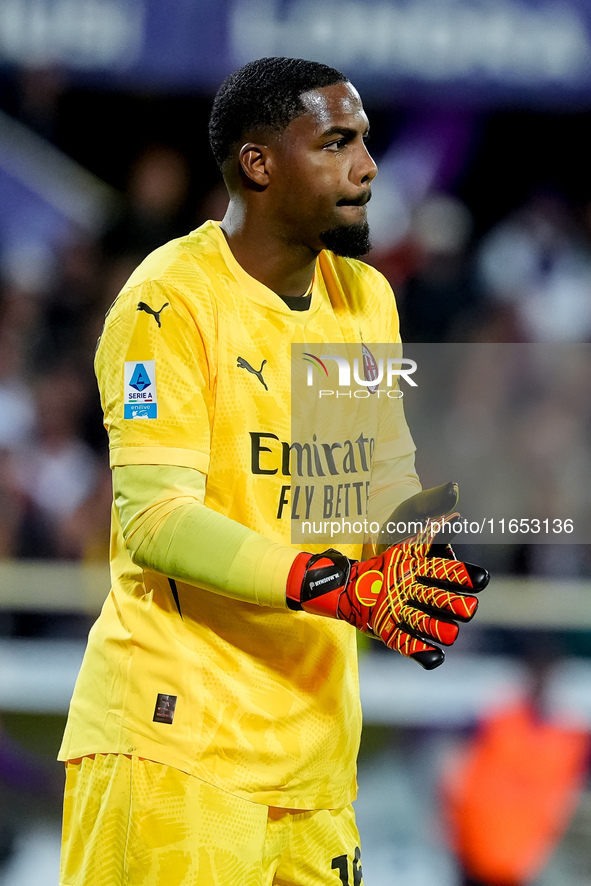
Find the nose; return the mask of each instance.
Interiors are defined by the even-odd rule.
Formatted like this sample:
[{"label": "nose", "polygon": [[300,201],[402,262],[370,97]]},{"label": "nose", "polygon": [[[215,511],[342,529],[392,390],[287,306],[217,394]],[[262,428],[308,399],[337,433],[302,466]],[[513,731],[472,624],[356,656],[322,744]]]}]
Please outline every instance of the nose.
[{"label": "nose", "polygon": [[360,161],[359,171],[361,176],[360,180],[361,184],[369,184],[377,176],[378,167],[367,149],[366,145],[363,143],[362,150],[362,154]]}]

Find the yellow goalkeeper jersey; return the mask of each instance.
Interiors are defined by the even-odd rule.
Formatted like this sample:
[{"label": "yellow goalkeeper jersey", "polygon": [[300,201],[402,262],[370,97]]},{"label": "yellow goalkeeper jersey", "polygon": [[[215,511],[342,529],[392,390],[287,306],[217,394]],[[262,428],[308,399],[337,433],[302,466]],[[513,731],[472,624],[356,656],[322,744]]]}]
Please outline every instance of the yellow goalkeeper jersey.
[{"label": "yellow goalkeeper jersey", "polygon": [[[116,507],[112,515],[111,568],[113,586],[91,634],[71,705],[60,758],[69,760],[89,754],[113,752],[136,755],[178,768],[237,795],[269,805],[306,809],[343,807],[356,796],[355,764],[361,727],[355,629],[347,623],[231,599],[135,566],[126,548]],[[219,224],[211,222],[155,251],[136,270],[109,311],[97,352],[96,368],[110,443],[111,466],[155,464],[195,468],[207,476],[205,505],[281,544],[291,545],[289,448],[290,444],[290,347],[292,343],[392,342],[398,340],[398,321],[392,290],[381,275],[368,265],[324,252],[318,257],[309,310],[292,312],[278,295],[248,275],[234,258]],[[373,461],[411,453],[414,447],[401,412],[395,428],[372,448]],[[357,442],[357,472],[369,480],[372,460],[363,458]],[[360,546],[341,547],[350,557],[360,556]],[[223,564],[224,550],[211,550]]]}]

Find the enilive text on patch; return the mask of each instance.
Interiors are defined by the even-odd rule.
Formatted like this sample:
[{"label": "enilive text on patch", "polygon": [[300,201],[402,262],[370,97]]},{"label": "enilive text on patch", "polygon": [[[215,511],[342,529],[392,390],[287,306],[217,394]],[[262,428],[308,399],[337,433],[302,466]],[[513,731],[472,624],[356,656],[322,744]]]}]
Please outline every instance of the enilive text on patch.
[{"label": "enilive text on patch", "polygon": [[155,360],[147,361],[127,361],[124,365],[124,419],[131,419],[141,418],[146,419],[157,419],[157,404]]}]

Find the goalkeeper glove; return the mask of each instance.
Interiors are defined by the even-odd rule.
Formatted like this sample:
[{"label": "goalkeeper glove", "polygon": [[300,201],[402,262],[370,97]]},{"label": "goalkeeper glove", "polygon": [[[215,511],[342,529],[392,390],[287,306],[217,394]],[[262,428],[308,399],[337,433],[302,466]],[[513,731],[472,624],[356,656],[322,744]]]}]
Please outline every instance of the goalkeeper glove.
[{"label": "goalkeeper glove", "polygon": [[479,601],[471,594],[485,588],[489,580],[489,573],[481,567],[457,561],[447,541],[440,541],[438,531],[440,520],[457,516],[451,513],[457,502],[457,484],[450,483],[415,495],[396,510],[389,521],[401,524],[412,517],[423,524],[421,530],[364,562],[351,560],[332,548],[316,556],[301,552],[293,563],[287,581],[287,603],[290,608],[347,621],[364,633],[373,634],[388,646],[414,659],[426,669],[438,667],[444,660],[444,652],[432,641],[451,646],[458,634],[457,621],[468,622],[474,616]]}]

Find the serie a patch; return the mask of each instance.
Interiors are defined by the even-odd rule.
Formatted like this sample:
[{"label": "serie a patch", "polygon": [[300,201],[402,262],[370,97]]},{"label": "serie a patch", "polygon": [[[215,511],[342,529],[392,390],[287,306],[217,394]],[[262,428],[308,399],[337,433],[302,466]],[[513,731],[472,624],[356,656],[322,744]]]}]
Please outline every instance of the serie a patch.
[{"label": "serie a patch", "polygon": [[127,361],[124,365],[124,419],[157,419],[157,399],[155,361],[150,359],[145,361]]}]

